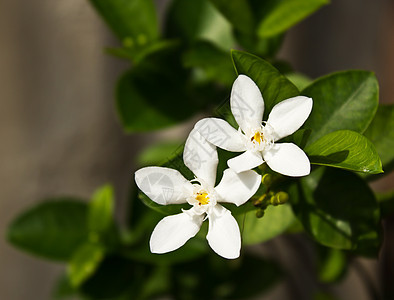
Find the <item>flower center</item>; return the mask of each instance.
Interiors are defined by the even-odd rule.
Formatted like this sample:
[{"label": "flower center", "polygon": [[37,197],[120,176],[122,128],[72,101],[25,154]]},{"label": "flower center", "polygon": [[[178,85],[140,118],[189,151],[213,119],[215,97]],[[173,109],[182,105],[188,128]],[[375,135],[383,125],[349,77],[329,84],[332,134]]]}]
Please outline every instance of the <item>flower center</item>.
[{"label": "flower center", "polygon": [[210,202],[209,200],[208,193],[204,191],[201,191],[197,193],[196,197],[195,197],[198,202],[198,205],[206,205]]},{"label": "flower center", "polygon": [[271,147],[274,143],[273,135],[273,131],[270,125],[264,122],[263,121],[264,125],[263,124],[260,128],[256,128],[249,130],[251,131],[246,131],[245,136],[247,137],[246,144],[247,149],[254,151],[263,151],[263,150]]},{"label": "flower center", "polygon": [[258,142],[257,143],[259,144],[264,141],[264,137],[263,133],[262,133],[259,131],[257,132],[251,137],[251,141],[254,143]]}]

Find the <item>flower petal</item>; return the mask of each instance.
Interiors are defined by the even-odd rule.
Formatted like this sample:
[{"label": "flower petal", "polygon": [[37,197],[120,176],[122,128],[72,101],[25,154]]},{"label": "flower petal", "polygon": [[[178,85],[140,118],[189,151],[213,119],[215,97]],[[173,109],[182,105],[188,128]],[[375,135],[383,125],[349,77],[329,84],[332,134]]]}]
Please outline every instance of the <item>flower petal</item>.
[{"label": "flower petal", "polygon": [[197,130],[193,129],[190,133],[186,141],[183,155],[183,159],[186,166],[194,173],[196,177],[205,181],[209,185],[213,187],[215,183],[216,176],[216,172],[218,161],[218,155],[215,146],[208,142]]},{"label": "flower petal", "polygon": [[220,202],[226,202],[235,204],[239,206],[243,204],[255,194],[260,185],[261,181],[261,175],[260,175],[254,171],[250,170],[241,173],[237,173],[230,169],[226,169],[223,173],[222,181],[214,188],[220,198],[217,200]]},{"label": "flower petal", "polygon": [[240,253],[241,244],[241,240],[239,228],[237,223],[231,212],[222,206],[218,204],[213,208],[213,212],[209,216],[209,227],[207,237],[206,237],[211,248],[219,255],[225,258],[230,259],[234,259],[239,257]]},{"label": "flower petal", "polygon": [[198,232],[200,228],[203,221],[203,215],[191,215],[186,212],[182,212],[182,213],[166,217],[161,220],[156,226],[153,231],[150,240],[150,249],[152,253],[164,253],[176,250],[182,246],[191,238],[195,236]]},{"label": "flower petal", "polygon": [[298,96],[282,101],[274,106],[268,117],[267,123],[273,128],[275,141],[280,139],[293,133],[301,127],[308,117],[311,112],[313,104],[313,99],[303,96]]},{"label": "flower petal", "polygon": [[191,195],[193,188],[192,184],[182,176],[180,172],[173,169],[162,167],[146,167],[135,171],[135,180],[137,185],[140,189],[145,194],[153,201],[161,205],[185,203],[187,197]]},{"label": "flower petal", "polygon": [[296,145],[292,143],[282,143],[278,144],[274,144],[272,148],[263,151],[263,155],[264,159],[270,168],[274,171],[280,173],[284,175],[296,177],[301,176],[307,176],[310,172],[310,162],[307,156],[302,149],[301,149]]},{"label": "flower petal", "polygon": [[231,110],[238,124],[243,131],[247,132],[252,129],[260,128],[262,121],[263,114],[264,110],[264,101],[261,93],[259,89],[252,79],[245,75],[239,75],[233,84],[231,93],[230,102]]},{"label": "flower petal", "polygon": [[242,154],[235,157],[227,161],[228,166],[232,169],[237,173],[252,169],[264,163],[260,152],[253,152],[248,150]]},{"label": "flower petal", "polygon": [[237,152],[241,152],[246,150],[245,144],[240,133],[224,120],[216,118],[206,118],[197,122],[194,128],[206,139],[211,143],[215,145],[220,148],[224,149],[228,151]]}]

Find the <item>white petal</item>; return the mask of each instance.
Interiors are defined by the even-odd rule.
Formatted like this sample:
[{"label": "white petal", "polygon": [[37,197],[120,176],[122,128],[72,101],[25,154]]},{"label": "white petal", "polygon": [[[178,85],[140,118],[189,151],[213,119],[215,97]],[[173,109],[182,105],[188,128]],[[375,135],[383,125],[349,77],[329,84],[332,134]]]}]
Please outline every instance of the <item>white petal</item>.
[{"label": "white petal", "polygon": [[260,152],[253,152],[248,150],[242,154],[235,157],[227,161],[228,166],[236,172],[238,173],[243,171],[250,170],[260,165],[264,162],[263,160]]},{"label": "white petal", "polygon": [[216,186],[215,190],[219,196],[219,202],[224,202],[233,203],[238,206],[243,204],[255,194],[260,185],[261,181],[261,175],[260,175],[254,171],[250,170],[241,173],[237,173],[230,169],[226,169],[223,174],[221,182]]},{"label": "white petal", "polygon": [[209,228],[208,233],[206,237],[211,248],[219,255],[225,258],[230,259],[234,259],[239,257],[241,245],[241,240],[239,228],[237,223],[234,217],[232,216],[230,211],[226,209],[222,206],[217,204],[213,209],[213,213],[209,215]]},{"label": "white petal", "polygon": [[296,145],[292,143],[280,143],[278,144],[274,144],[272,148],[268,150],[263,151],[263,155],[264,159],[270,168],[274,171],[280,173],[284,175],[296,177],[301,176],[307,176],[310,172],[310,162],[307,156],[302,149],[301,149]]},{"label": "white petal", "polygon": [[289,135],[293,133],[301,127],[308,117],[311,112],[313,103],[313,99],[303,96],[298,96],[282,101],[274,106],[272,110],[269,115],[267,122],[273,129],[274,133],[274,139],[278,140]]},{"label": "white petal", "polygon": [[185,203],[187,197],[191,195],[193,188],[192,184],[182,176],[180,172],[173,169],[162,167],[145,167],[135,172],[135,180],[138,187],[153,201],[161,205]]},{"label": "white petal", "polygon": [[206,118],[197,122],[194,128],[206,139],[211,143],[215,145],[220,148],[224,149],[228,151],[237,152],[241,152],[246,150],[245,144],[242,138],[240,133],[224,120],[216,118]]},{"label": "white petal", "polygon": [[208,185],[213,187],[215,183],[217,166],[218,162],[218,155],[215,146],[208,142],[205,138],[201,136],[197,130],[193,129],[190,133],[186,141],[183,155],[183,159],[186,166],[194,173],[196,177],[204,180]]},{"label": "white petal", "polygon": [[260,128],[262,121],[263,114],[264,110],[264,101],[262,97],[261,93],[259,89],[252,79],[245,75],[239,75],[233,84],[231,93],[230,102],[231,110],[237,122],[240,127],[244,132],[248,131],[252,129]]},{"label": "white petal", "polygon": [[190,215],[183,211],[182,213],[170,216],[165,217],[157,224],[152,233],[150,240],[150,249],[152,253],[164,253],[176,250],[182,246],[191,238],[195,236],[198,232],[200,228],[203,221],[203,215]]}]

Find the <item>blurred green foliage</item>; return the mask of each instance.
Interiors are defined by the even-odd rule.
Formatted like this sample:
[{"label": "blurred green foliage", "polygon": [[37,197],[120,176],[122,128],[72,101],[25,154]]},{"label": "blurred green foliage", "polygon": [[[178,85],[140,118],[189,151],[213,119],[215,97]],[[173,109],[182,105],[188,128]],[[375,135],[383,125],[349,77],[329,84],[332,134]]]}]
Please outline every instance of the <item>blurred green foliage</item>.
[{"label": "blurred green foliage", "polygon": [[[275,59],[287,30],[326,4],[327,0],[260,1],[256,0],[172,0],[159,19],[152,0],[90,0],[91,4],[119,39],[119,47],[106,49],[108,53],[130,62],[130,67],[120,76],[116,88],[116,107],[123,129],[128,133],[144,132],[161,129],[178,124],[202,113],[219,116],[235,126],[227,101],[232,83],[238,74],[244,74],[256,81],[265,101],[265,120],[274,105],[285,99],[299,95],[312,96],[314,103],[312,113],[302,129],[286,139],[304,148],[315,165],[310,175],[300,179],[290,178],[274,173],[264,165],[256,170],[263,175],[268,175],[252,200],[243,206],[226,205],[237,219],[241,229],[244,245],[259,244],[284,233],[305,232],[315,243],[319,281],[329,283],[339,281],[347,271],[348,257],[355,255],[377,257],[382,242],[380,209],[384,217],[394,213],[393,192],[375,196],[364,179],[373,180],[382,176],[373,174],[392,170],[394,163],[394,106],[378,106],[378,84],[374,74],[366,71],[345,71],[327,75],[313,81],[292,69],[290,65]],[[205,224],[197,236],[172,253],[157,255],[149,252],[149,237],[154,227],[163,216],[180,212],[183,205],[160,206],[138,191],[133,183],[129,199],[130,207],[126,226],[120,226],[114,219],[115,202],[113,189],[109,184],[99,188],[89,202],[72,198],[49,199],[22,212],[9,226],[7,236],[10,243],[23,250],[47,259],[67,262],[67,271],[59,280],[54,292],[54,299],[65,299],[78,295],[83,299],[148,299],[163,295],[176,299],[247,299],[270,289],[283,275],[283,268],[274,261],[251,255],[246,249],[238,260],[228,261],[211,252],[205,240],[207,229]],[[182,161],[183,147],[177,142],[164,142],[151,146],[139,156],[138,162],[142,166],[158,164],[177,169],[188,179],[194,178]],[[277,206],[256,204],[260,200],[278,192],[289,195],[289,203]],[[217,182],[226,166],[226,161],[235,154],[218,149],[220,159]],[[315,299],[333,299],[329,294],[317,293]],[[255,218],[258,211],[262,218]]]}]

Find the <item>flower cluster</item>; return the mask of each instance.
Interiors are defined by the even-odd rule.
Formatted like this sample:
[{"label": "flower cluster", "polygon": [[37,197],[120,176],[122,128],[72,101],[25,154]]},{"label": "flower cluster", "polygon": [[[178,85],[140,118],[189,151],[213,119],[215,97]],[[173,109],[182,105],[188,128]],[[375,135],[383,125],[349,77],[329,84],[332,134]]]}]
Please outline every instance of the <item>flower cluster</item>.
[{"label": "flower cluster", "polygon": [[[178,214],[165,217],[155,227],[150,240],[150,248],[152,253],[164,253],[176,250],[197,234],[204,220],[209,219],[207,239],[210,246],[220,256],[230,259],[239,257],[241,242],[239,227],[231,212],[218,203],[232,203],[238,206],[243,204],[255,194],[261,183],[261,176],[252,169],[266,162],[273,171],[289,176],[304,176],[310,173],[310,162],[305,153],[293,143],[275,143],[279,140],[293,133],[300,128],[310,114],[312,107],[312,99],[302,96],[287,99],[274,106],[266,122],[262,121],[264,109],[264,100],[256,84],[248,76],[240,75],[233,84],[230,101],[231,110],[239,126],[237,130],[224,120],[215,118],[205,118],[196,123],[195,127],[190,133],[186,141],[183,156],[184,163],[196,177],[189,182],[178,170],[162,167],[148,167],[138,170],[135,174],[135,180],[139,188],[152,200],[160,205],[189,203],[192,207]],[[225,170],[219,184],[215,186],[218,157],[216,147],[235,152],[245,152],[227,161],[229,168]]]}]

